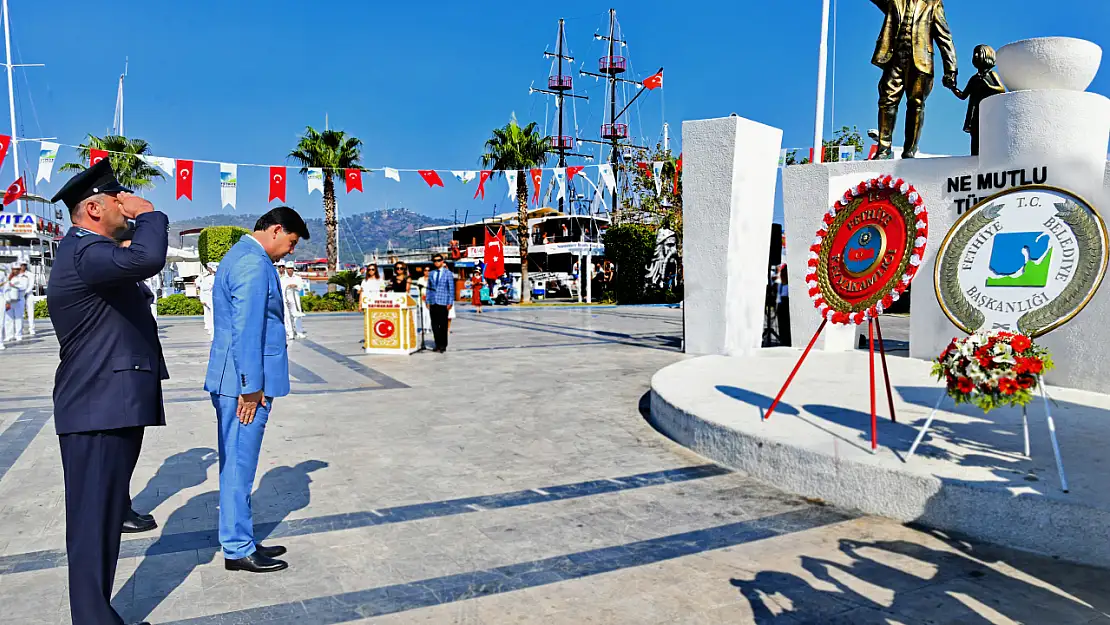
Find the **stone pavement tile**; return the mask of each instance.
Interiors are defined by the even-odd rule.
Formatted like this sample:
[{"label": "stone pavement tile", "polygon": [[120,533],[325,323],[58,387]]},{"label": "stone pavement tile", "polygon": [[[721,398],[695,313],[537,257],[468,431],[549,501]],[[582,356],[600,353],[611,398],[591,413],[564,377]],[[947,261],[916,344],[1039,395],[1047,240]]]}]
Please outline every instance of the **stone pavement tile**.
[{"label": "stone pavement tile", "polygon": [[993,624],[1006,625],[1021,623],[1085,624],[1099,615],[1097,611],[1062,597],[1049,597],[1037,592],[1028,585],[991,574],[981,577],[956,579],[908,593],[900,594],[889,610],[896,614],[919,618],[929,625],[953,623],[977,623],[985,621]]},{"label": "stone pavement tile", "polygon": [[47,620],[69,612],[67,572],[63,569],[47,571],[35,571],[15,575],[5,576],[0,591],[2,598],[0,602],[0,622],[20,623],[25,620]]}]

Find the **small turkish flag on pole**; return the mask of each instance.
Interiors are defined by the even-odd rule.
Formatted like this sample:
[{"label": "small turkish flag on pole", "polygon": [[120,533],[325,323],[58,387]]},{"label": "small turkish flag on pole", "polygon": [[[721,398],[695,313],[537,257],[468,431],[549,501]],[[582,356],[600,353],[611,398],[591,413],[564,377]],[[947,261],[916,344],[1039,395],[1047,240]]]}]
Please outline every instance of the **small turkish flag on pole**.
[{"label": "small turkish flag on pole", "polygon": [[0,135],[0,166],[1,168],[5,159],[10,146],[11,141],[11,137],[6,135]]},{"label": "small turkish flag on pole", "polygon": [[26,191],[26,187],[24,182],[24,178],[22,176],[9,186],[6,191],[3,200],[3,205],[5,206],[9,205],[25,195]]},{"label": "small turkish flag on pole", "polygon": [[643,172],[645,176],[649,179],[651,179],[653,175],[648,163],[646,162],[637,162],[636,164]]},{"label": "small turkish flag on pole", "polygon": [[193,177],[193,168],[194,164],[192,160],[179,160],[176,161],[176,200],[185,197],[192,201]]},{"label": "small turkish flag on pole", "polygon": [[498,227],[496,234],[491,233],[490,227],[485,228],[484,259],[485,266],[484,275],[485,279],[496,279],[501,277],[505,272],[504,244],[503,233],[503,229]]},{"label": "small turkish flag on pole", "polygon": [[661,68],[657,73],[645,79],[642,84],[647,89],[651,90],[663,87],[663,71]]},{"label": "small turkish flag on pole", "polygon": [[346,190],[348,194],[355,190],[363,193],[362,173],[360,169],[354,168],[349,168],[345,170]]},{"label": "small turkish flag on pole", "polygon": [[483,201],[485,199],[484,184],[489,179],[492,174],[492,170],[480,170],[478,189],[477,187],[474,197],[476,199],[480,197]]},{"label": "small turkish flag on pole", "polygon": [[286,201],[286,167],[270,167],[270,180],[269,197],[268,202],[277,199],[282,202]]},{"label": "small turkish flag on pole", "polygon": [[443,182],[435,170],[418,170],[418,172],[429,186],[430,187],[438,186],[443,187]]},{"label": "small turkish flag on pole", "polygon": [[573,178],[584,170],[584,166],[568,166],[567,169],[566,178],[568,182],[573,180]]},{"label": "small turkish flag on pole", "polygon": [[542,178],[542,169],[537,168],[529,170],[534,189],[532,200],[532,202],[538,206],[539,203],[540,189]]},{"label": "small turkish flag on pole", "polygon": [[96,164],[102,160],[108,158],[109,155],[107,151],[98,149],[89,149],[89,163],[90,167]]}]

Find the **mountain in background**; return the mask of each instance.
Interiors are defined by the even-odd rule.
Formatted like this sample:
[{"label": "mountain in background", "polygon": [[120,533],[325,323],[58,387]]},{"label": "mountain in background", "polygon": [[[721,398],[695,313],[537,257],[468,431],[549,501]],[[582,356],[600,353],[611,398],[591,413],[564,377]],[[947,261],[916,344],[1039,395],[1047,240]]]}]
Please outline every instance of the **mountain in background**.
[{"label": "mountain in background", "polygon": [[[392,243],[393,248],[416,248],[434,245],[448,245],[451,236],[450,231],[441,232],[437,240],[437,233],[416,233],[417,228],[433,225],[450,225],[452,220],[433,218],[404,209],[388,209],[351,215],[341,215],[339,226],[339,263],[363,263],[363,254],[377,251],[383,255]],[[169,227],[172,246],[178,244],[177,234],[182,230],[221,225],[232,225],[252,229],[259,214],[222,213],[172,222]],[[305,220],[312,238],[298,244],[295,256],[299,259],[322,258],[326,256],[326,231],[322,217]]]}]

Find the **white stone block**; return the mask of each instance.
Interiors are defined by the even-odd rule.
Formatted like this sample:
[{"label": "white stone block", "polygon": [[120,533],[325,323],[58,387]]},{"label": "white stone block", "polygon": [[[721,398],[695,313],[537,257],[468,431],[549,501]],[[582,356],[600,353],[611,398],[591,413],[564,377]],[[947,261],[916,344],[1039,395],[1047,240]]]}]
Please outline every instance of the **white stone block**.
[{"label": "white stone block", "polygon": [[770,231],[773,218],[778,156],[782,139],[782,130],[739,117],[723,118],[683,122],[684,182],[683,196],[684,210],[685,349],[688,353],[743,355],[762,345],[765,288],[767,283]]}]

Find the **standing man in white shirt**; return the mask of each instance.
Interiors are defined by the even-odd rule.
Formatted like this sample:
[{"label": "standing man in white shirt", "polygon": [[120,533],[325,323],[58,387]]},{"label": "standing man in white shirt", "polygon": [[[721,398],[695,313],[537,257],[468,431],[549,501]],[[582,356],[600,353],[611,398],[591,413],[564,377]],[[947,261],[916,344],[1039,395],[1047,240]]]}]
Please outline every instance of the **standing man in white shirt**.
[{"label": "standing man in white shirt", "polygon": [[305,287],[304,280],[295,274],[295,268],[293,263],[289,261],[283,261],[280,273],[280,279],[286,311],[285,318],[285,324],[287,336],[287,340],[300,339],[306,338],[302,320],[304,314],[300,298]]},{"label": "standing man in white shirt", "polygon": [[210,339],[213,337],[213,298],[212,294],[215,281],[215,275],[219,264],[215,262],[210,262],[202,269],[203,274],[197,281],[199,297],[203,307],[204,323],[204,328]]},{"label": "standing man in white shirt", "polygon": [[30,283],[29,278],[24,271],[23,266],[15,266],[12,271],[5,293],[4,335],[6,340],[23,341],[23,319],[25,312],[25,298],[30,289]]}]

